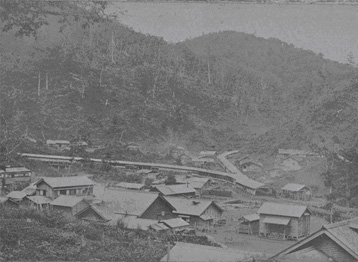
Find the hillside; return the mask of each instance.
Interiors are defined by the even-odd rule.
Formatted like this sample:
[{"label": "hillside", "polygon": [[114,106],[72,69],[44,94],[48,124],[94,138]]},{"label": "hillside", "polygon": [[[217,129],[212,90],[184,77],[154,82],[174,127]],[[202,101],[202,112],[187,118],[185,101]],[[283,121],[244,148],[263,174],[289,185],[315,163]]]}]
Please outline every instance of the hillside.
[{"label": "hillside", "polygon": [[[175,143],[194,151],[214,146],[219,150],[245,146],[252,151],[272,152],[279,146],[309,146],[315,136],[329,137],[343,129],[349,142],[354,133],[337,121],[335,129],[327,130],[319,126],[315,118],[323,119],[328,112],[320,108],[337,94],[352,87],[354,72],[353,67],[326,60],[312,52],[299,49],[275,39],[268,40],[243,33],[227,32],[206,35],[175,45],[169,44],[159,38],[138,33],[110,19],[105,18],[88,20],[92,13],[77,8],[63,22],[60,15],[51,13],[44,16],[45,23],[35,29],[35,34],[20,34],[17,26],[1,33],[0,47],[2,64],[1,89],[2,136],[6,138],[2,144],[9,153],[22,135],[26,134],[38,140],[81,138],[102,146],[121,147],[121,142],[136,141],[146,146],[157,144],[164,148],[170,144]],[[71,3],[56,3],[60,6],[45,8],[71,9]]]}]

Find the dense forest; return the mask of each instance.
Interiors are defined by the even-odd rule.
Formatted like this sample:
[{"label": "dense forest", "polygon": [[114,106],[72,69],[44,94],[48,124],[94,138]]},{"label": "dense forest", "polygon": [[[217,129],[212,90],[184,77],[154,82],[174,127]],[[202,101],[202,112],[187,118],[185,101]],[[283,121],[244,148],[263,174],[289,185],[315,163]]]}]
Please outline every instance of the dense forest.
[{"label": "dense forest", "polygon": [[177,144],[194,151],[210,148],[222,149],[241,148],[247,151],[273,155],[279,147],[306,148],[319,152],[332,151],[335,137],[339,140],[342,151],[355,150],[357,143],[357,96],[358,84],[357,69],[350,65],[326,60],[319,54],[297,48],[276,39],[265,39],[246,34],[229,31],[206,35],[177,44],[169,44],[160,38],[135,32],[131,29],[118,23],[116,19],[105,12],[108,2],[0,1],[1,32],[0,39],[0,90],[0,136],[2,160],[19,151],[35,151],[27,146],[23,137],[28,136],[41,141],[48,139],[83,139],[100,146],[121,147],[122,142],[136,141],[144,145],[158,145],[165,147],[171,144]]}]

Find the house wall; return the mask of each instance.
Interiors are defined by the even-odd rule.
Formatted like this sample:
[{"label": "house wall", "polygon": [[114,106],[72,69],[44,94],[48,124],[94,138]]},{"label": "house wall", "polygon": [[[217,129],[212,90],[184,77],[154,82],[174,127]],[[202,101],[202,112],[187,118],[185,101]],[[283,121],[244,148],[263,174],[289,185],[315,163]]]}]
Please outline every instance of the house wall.
[{"label": "house wall", "polygon": [[78,219],[90,220],[91,221],[105,222],[105,220],[94,211],[93,210],[92,208],[88,208],[88,209],[77,216]]},{"label": "house wall", "polygon": [[328,237],[325,235],[323,235],[317,239],[313,242],[313,244],[316,248],[324,253],[335,261],[340,262],[351,262],[358,261],[341,247]]},{"label": "house wall", "polygon": [[[166,219],[174,218],[177,217],[174,213],[173,215],[173,210],[169,204],[161,198],[158,197],[149,207],[139,218],[150,219],[156,220],[161,219],[161,220]],[[166,213],[164,214],[166,215],[162,216],[162,212]]]},{"label": "house wall", "polygon": [[54,199],[55,197],[53,189],[46,183],[44,182],[42,182],[38,184],[36,188],[36,195],[42,195],[40,194],[41,190],[46,190],[46,195],[44,196],[50,197],[48,198]]},{"label": "house wall", "polygon": [[[303,228],[303,223],[307,223],[307,221],[306,220],[299,222],[299,218],[290,217],[290,221],[288,225],[286,226],[284,231],[284,226],[280,225],[266,224],[262,221],[268,216],[272,217],[274,215],[270,215],[260,214],[259,227],[259,232],[262,236],[263,235],[270,233],[281,233],[281,234],[285,233],[285,236],[289,238],[297,238],[303,236],[308,233],[308,229],[304,227]],[[275,216],[278,217],[283,217],[281,216]],[[307,219],[309,219],[309,215]]]},{"label": "house wall", "polygon": [[72,209],[72,214],[73,216],[76,215],[76,214],[89,206],[89,203],[87,201],[83,200],[82,201],[76,204]]},{"label": "house wall", "polygon": [[42,182],[38,184],[36,188],[36,195],[40,195],[41,190],[46,190],[46,196],[52,199],[53,199],[57,198],[60,194],[61,189],[66,191],[66,195],[82,195],[86,194],[86,191],[89,191],[88,194],[93,194],[93,186],[88,186],[72,187],[60,188],[56,188],[54,189],[44,182]]},{"label": "house wall", "polygon": [[195,227],[200,229],[201,228],[208,228],[212,226],[213,226],[214,223],[213,220],[203,220],[199,217],[195,216],[191,216],[190,219],[190,223],[189,221],[190,225],[191,225]]},{"label": "house wall", "polygon": [[213,217],[214,218],[214,222],[215,222],[221,218],[222,216],[222,211],[220,210],[212,204],[203,212],[202,216],[203,215],[208,215]]},{"label": "house wall", "polygon": [[239,228],[239,233],[243,233],[250,234],[254,235],[259,234],[259,221],[251,221],[253,222],[240,223]]}]

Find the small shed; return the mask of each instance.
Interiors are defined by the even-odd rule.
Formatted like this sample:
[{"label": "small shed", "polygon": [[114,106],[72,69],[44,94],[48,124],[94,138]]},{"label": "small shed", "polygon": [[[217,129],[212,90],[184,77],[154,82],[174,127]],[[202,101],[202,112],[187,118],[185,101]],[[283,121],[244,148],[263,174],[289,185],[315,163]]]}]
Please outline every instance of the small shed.
[{"label": "small shed", "polygon": [[254,235],[259,234],[259,219],[260,219],[258,214],[254,213],[255,214],[251,214],[243,216],[239,219],[239,233],[249,234],[250,235]]},{"label": "small shed", "polygon": [[89,203],[82,197],[76,196],[60,195],[60,196],[51,202],[50,204],[54,210],[62,211],[64,215],[70,218],[74,217],[76,214],[89,206]]},{"label": "small shed", "polygon": [[37,210],[41,211],[50,207],[50,202],[53,201],[49,198],[44,196],[27,196],[24,201],[28,204],[26,205]]},{"label": "small shed", "polygon": [[290,184],[287,184],[281,189],[283,197],[290,198],[298,200],[302,200],[306,201],[311,199],[311,191],[307,186],[300,184],[288,183]]},{"label": "small shed", "polygon": [[260,208],[257,212],[260,218],[259,232],[261,236],[269,237],[274,238],[284,238],[297,239],[308,235],[310,230],[310,220],[311,212],[307,206],[296,205],[282,204],[275,203],[265,202]]},{"label": "small shed", "polygon": [[6,195],[6,197],[17,203],[19,203],[24,200],[25,196],[26,198],[26,193],[25,193],[21,191],[14,191],[10,192],[10,193]]},{"label": "small shed", "polygon": [[2,207],[13,208],[17,208],[19,207],[19,203],[7,197],[0,197],[0,206]]},{"label": "small shed", "polygon": [[177,218],[175,218],[164,220],[159,221],[159,223],[161,223],[175,232],[179,231],[183,229],[191,227],[190,226],[190,224],[186,221],[179,217]]}]

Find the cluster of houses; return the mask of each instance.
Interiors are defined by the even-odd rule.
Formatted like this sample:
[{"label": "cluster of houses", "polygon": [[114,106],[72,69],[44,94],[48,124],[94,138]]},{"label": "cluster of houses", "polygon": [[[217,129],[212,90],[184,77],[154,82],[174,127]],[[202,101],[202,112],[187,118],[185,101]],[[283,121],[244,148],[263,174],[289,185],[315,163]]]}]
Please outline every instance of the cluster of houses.
[{"label": "cluster of houses", "polygon": [[299,262],[303,261],[314,262],[351,262],[358,261],[358,218],[354,218],[336,223],[325,225],[318,231],[294,243],[289,247],[274,255],[269,256],[258,252],[249,251],[238,248],[233,249],[207,246],[177,242],[171,249],[161,260],[161,262],[169,261],[174,262],[207,262],[211,261],[228,262],[244,261],[245,262],[257,261],[284,262]]},{"label": "cluster of houses", "polygon": [[211,228],[222,217],[223,211],[216,203],[210,200],[192,198],[196,195],[196,190],[188,184],[166,185],[154,186],[150,192],[141,190],[132,183],[121,183],[122,187],[133,188],[137,190],[131,190],[112,187],[104,190],[100,195],[93,196],[94,182],[85,176],[73,176],[71,177],[44,177],[40,179],[27,188],[21,191],[13,191],[1,199],[1,204],[6,206],[15,207],[31,207],[41,211],[48,208],[62,212],[69,219],[78,219],[114,225],[121,223],[128,227],[158,230],[171,229],[176,230],[193,227],[203,229]]}]

